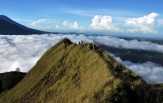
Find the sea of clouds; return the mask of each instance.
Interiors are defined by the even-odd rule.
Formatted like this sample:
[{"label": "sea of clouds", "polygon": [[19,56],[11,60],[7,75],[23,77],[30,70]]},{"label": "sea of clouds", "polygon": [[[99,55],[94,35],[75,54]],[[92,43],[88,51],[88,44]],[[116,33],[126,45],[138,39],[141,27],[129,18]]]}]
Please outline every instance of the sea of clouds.
[{"label": "sea of clouds", "polygon": [[110,53],[109,53],[111,56],[119,62],[121,63],[126,67],[140,76],[144,78],[143,79],[147,82],[151,84],[156,84],[163,83],[163,77],[162,79],[163,75],[163,67],[158,65],[158,64],[150,62],[150,61],[143,63],[133,63],[129,61],[121,61],[123,60],[119,57],[116,57],[114,54]]},{"label": "sea of clouds", "polygon": [[[8,71],[14,71],[17,67],[21,69],[19,70],[23,72],[28,72],[35,64],[40,57],[42,56],[45,51],[53,45],[60,41],[62,39],[66,37],[77,43],[82,40],[85,42],[91,43],[95,42],[96,43],[103,44],[119,48],[136,49],[158,52],[159,52],[163,53],[163,45],[158,44],[150,42],[150,41],[127,40],[109,36],[90,36],[82,34],[80,35],[75,35],[51,34],[46,34],[42,35],[0,35],[0,73]],[[137,73],[144,78],[147,82],[152,83],[163,83],[163,77],[162,79],[163,71],[163,67],[162,67],[157,64],[153,63],[149,61],[146,62],[141,64],[135,63],[133,63],[129,61],[123,61],[118,57],[116,57],[112,54],[115,59],[122,63],[131,70]]]}]

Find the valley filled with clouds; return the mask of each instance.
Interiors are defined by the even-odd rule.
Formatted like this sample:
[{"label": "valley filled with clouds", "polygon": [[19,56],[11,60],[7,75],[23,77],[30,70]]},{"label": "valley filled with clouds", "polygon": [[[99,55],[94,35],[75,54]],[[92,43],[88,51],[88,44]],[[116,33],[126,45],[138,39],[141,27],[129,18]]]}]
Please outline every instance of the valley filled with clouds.
[{"label": "valley filled with clouds", "polygon": [[[73,34],[66,34],[68,35],[62,34],[45,34],[43,35],[0,35],[0,63],[1,61],[0,69],[0,73],[8,71],[15,71],[16,67],[20,68],[20,71],[24,72],[28,72],[35,64],[44,53],[45,51],[65,37],[69,38],[73,42],[77,43],[82,40],[86,43],[96,43],[100,45],[105,45],[116,48],[139,50],[148,51],[158,53],[163,53],[163,44],[156,43],[149,41],[133,39],[131,40],[109,36],[93,35],[77,34],[79,35]],[[129,60],[123,60],[112,53],[108,53],[111,55],[120,62],[131,70],[135,72],[144,78],[147,82],[152,83],[163,83],[163,80],[161,76],[163,75],[163,67],[159,65],[161,64],[154,63],[148,60],[140,63],[136,62],[132,62]]]}]

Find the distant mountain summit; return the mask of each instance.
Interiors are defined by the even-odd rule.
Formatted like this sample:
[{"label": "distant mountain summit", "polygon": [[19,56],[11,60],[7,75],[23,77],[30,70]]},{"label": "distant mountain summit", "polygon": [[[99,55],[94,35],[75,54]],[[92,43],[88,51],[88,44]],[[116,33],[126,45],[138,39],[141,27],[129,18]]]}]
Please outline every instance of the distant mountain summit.
[{"label": "distant mountain summit", "polygon": [[13,34],[18,35],[33,34],[38,34],[49,33],[47,32],[42,31],[29,28],[16,22],[4,15],[0,15],[0,34],[3,35],[9,34],[12,35]]}]

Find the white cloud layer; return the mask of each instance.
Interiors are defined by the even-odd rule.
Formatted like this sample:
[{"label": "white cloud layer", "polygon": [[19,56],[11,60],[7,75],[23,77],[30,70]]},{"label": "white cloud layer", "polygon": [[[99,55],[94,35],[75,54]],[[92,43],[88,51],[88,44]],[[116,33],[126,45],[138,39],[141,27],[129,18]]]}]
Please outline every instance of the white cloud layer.
[{"label": "white cloud layer", "polygon": [[111,56],[121,63],[132,71],[139,75],[139,76],[143,77],[143,78],[147,83],[152,84],[156,84],[163,83],[163,67],[151,62],[146,62],[141,64],[139,63],[133,63],[129,61],[122,61],[120,57],[115,57],[113,54],[109,53]]},{"label": "white cloud layer", "polygon": [[96,36],[98,37],[94,38],[94,41],[98,43],[107,45],[119,48],[133,49],[137,49],[151,51],[163,53],[163,45],[161,45],[147,41],[130,40],[127,40],[113,37],[109,36]]},{"label": "white cloud layer", "polygon": [[77,21],[76,21],[72,23],[68,22],[69,21],[64,21],[63,24],[63,26],[73,29],[80,29],[81,27],[78,23]]},{"label": "white cloud layer", "polygon": [[110,16],[105,15],[105,16],[100,15],[96,15],[95,17],[94,15],[94,19],[93,17],[92,22],[90,26],[94,29],[103,30],[117,31],[119,31],[119,30],[112,22],[112,17]]},{"label": "white cloud layer", "polygon": [[36,26],[37,26],[41,23],[47,21],[47,19],[41,19],[36,21],[35,21],[31,23],[30,24],[30,25],[35,27]]},{"label": "white cloud layer", "polygon": [[133,27],[128,30],[130,32],[137,32],[152,33],[157,33],[157,31],[153,28],[155,27],[157,23],[156,22],[156,18],[158,15],[158,13],[153,13],[155,12],[151,13],[148,15],[146,15],[142,17],[134,18],[130,18],[126,20],[125,19],[125,23],[128,27],[129,26]]},{"label": "white cloud layer", "polygon": [[162,27],[162,19],[158,18],[157,20],[157,18],[159,14],[154,12],[150,13],[150,14],[135,18],[119,17],[114,16],[114,18],[111,16],[107,14],[105,15],[95,15],[91,20],[87,19],[85,20],[89,20],[90,24],[86,24],[83,26],[82,26],[76,21],[72,22],[66,21],[62,21],[64,22],[54,19],[42,19],[34,21],[29,24],[29,26],[39,29],[53,31],[57,29],[59,31],[66,31],[64,30],[70,31],[75,30],[79,32],[81,31],[92,32],[98,32],[105,33],[103,32],[114,33],[128,33],[126,34],[132,33],[136,34],[140,33],[151,34],[157,34],[161,32],[162,32],[161,25]]},{"label": "white cloud layer", "polygon": [[[22,72],[27,72],[34,66],[37,61],[47,49],[58,42],[65,37],[69,37],[72,41],[78,43],[81,39],[82,41],[91,43],[94,42],[112,46],[120,48],[140,49],[143,50],[154,51],[163,53],[163,45],[161,45],[146,41],[128,40],[121,39],[109,36],[96,36],[76,35],[70,35],[54,34],[50,35],[47,34],[43,35],[15,35],[9,36],[11,35],[4,36],[6,35],[0,35],[0,61],[1,63],[0,68],[0,72],[11,71],[15,70],[18,66]],[[129,62],[124,62],[122,61],[128,68],[134,71],[143,77],[145,80],[154,82],[159,83],[163,83],[163,79],[161,77],[163,74],[163,67],[161,67],[156,64],[148,62],[146,63],[141,64],[137,64]]]}]

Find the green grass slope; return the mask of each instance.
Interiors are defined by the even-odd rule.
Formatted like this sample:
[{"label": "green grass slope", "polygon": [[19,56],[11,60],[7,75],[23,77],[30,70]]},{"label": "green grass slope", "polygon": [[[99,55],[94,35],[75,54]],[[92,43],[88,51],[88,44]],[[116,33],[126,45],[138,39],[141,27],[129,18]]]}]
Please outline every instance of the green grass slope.
[{"label": "green grass slope", "polygon": [[93,44],[84,44],[80,45],[72,43],[69,39],[64,39],[56,45],[51,48],[46,52],[32,69],[25,77],[21,82],[12,89],[0,95],[0,103],[161,103],[163,100],[162,96],[163,92],[162,86],[154,86],[148,85],[139,77],[117,62],[98,46]]}]

